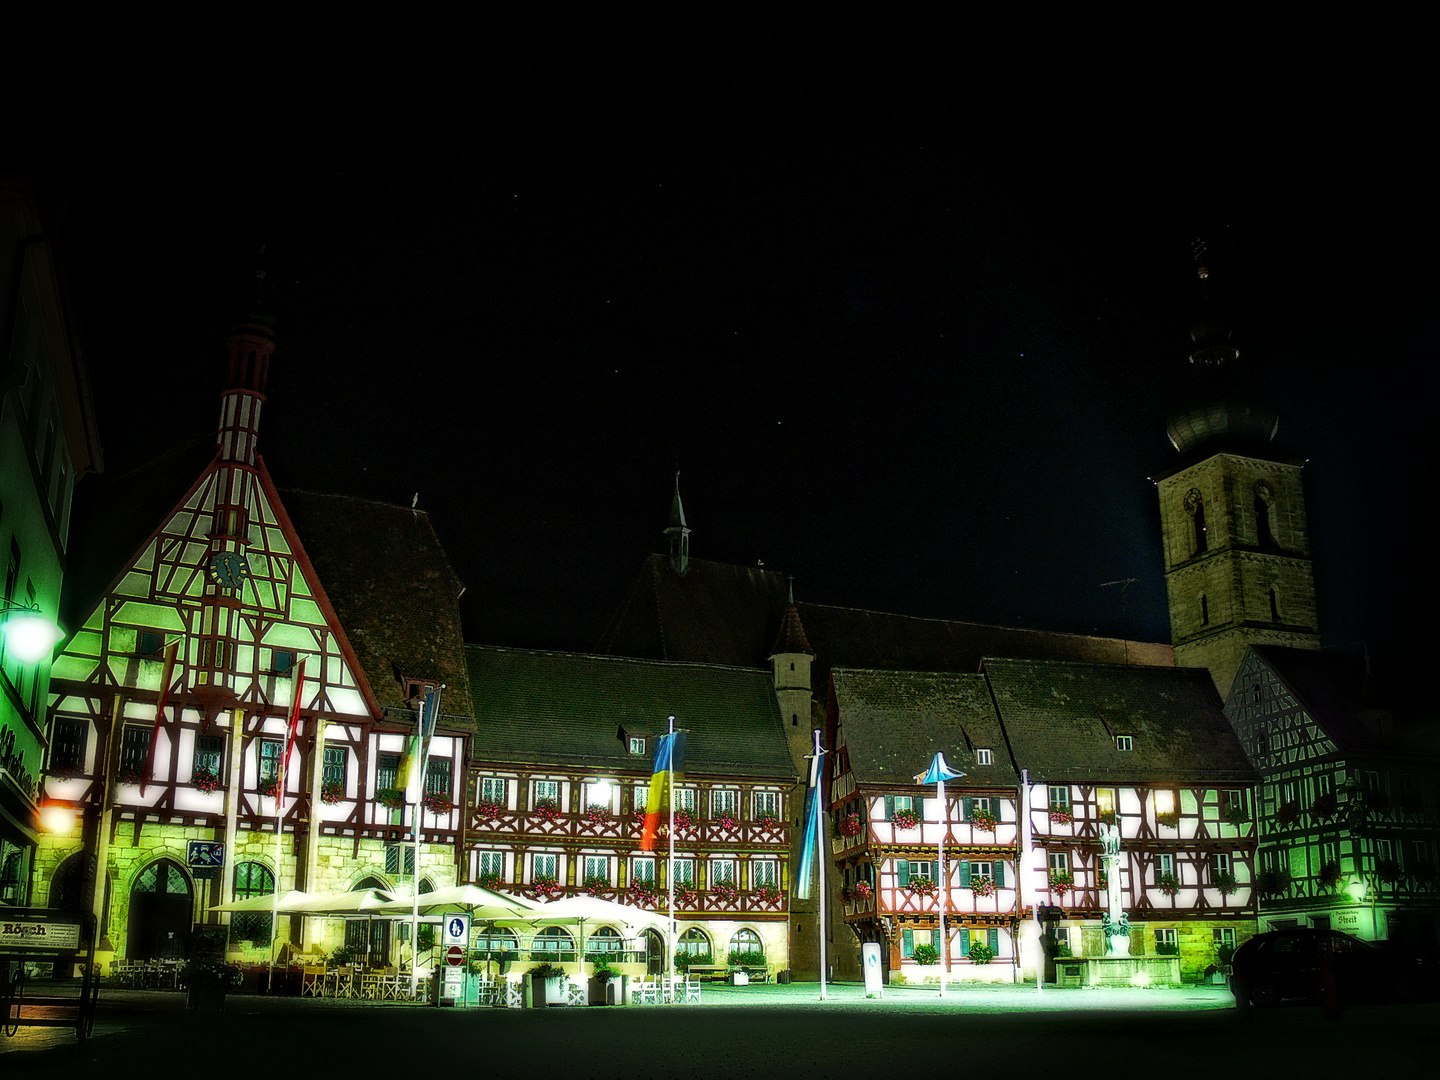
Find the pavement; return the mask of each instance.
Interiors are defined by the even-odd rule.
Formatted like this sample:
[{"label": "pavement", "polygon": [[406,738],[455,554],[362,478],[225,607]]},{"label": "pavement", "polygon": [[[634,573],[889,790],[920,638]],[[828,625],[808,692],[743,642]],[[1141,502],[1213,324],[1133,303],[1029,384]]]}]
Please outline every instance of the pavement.
[{"label": "pavement", "polygon": [[941,1067],[969,1075],[1098,1068],[1101,1060],[1169,1063],[1160,1072],[1217,1071],[1228,1079],[1323,1075],[1341,1061],[1406,1077],[1430,1074],[1440,1049],[1440,1006],[1430,1003],[1350,1008],[1337,1020],[1308,1005],[1238,1013],[1224,987],[1190,986],[1178,989],[1063,989],[984,985],[956,986],[942,1000],[936,988],[893,987],[874,1000],[855,984],[830,985],[822,1003],[817,983],[743,987],[706,984],[702,1005],[522,1010],[437,1008],[406,1003],[231,995],[223,1013],[188,1012],[181,992],[104,989],[93,1035],[78,1047],[71,1031],[23,1028],[0,1042],[0,1076],[151,1077],[187,1069],[208,1079],[251,1075],[274,1067],[330,1075],[415,1075],[418,1062],[428,1075],[547,1076],[580,1080],[663,1080],[670,1077],[867,1080]]}]

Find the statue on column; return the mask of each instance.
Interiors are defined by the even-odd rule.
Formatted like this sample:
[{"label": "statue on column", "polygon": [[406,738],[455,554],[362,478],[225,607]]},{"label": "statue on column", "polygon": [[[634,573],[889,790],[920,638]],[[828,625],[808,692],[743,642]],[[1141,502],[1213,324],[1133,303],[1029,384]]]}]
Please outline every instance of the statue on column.
[{"label": "statue on column", "polygon": [[1127,917],[1121,907],[1121,896],[1119,871],[1121,833],[1117,824],[1101,821],[1100,830],[1103,848],[1102,863],[1107,881],[1107,911],[1101,918],[1106,937],[1108,956],[1128,956],[1130,943],[1130,925]]}]

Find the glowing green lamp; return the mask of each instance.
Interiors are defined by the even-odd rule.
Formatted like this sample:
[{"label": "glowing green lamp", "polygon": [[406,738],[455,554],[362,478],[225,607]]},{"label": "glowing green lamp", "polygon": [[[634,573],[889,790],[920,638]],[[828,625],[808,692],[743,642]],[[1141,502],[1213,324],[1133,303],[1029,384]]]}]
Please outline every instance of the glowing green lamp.
[{"label": "glowing green lamp", "polygon": [[13,605],[0,610],[0,631],[4,637],[7,649],[22,663],[35,663],[47,656],[64,636],[63,632],[56,623],[43,615],[38,606]]}]

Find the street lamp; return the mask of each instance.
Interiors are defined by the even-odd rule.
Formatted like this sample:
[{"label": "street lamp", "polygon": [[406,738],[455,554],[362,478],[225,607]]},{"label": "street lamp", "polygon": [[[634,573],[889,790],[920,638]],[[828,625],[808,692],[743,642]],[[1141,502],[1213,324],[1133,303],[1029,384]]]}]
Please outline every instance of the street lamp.
[{"label": "street lamp", "polygon": [[0,609],[0,630],[8,648],[21,663],[35,663],[46,657],[65,634],[56,623],[42,614],[38,604],[33,606],[12,604]]}]

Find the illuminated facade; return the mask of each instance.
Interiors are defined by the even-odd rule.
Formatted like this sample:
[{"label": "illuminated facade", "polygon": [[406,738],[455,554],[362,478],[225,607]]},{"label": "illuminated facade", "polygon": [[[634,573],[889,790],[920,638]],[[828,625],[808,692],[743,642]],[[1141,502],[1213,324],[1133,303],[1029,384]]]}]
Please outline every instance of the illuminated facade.
[{"label": "illuminated facade", "polygon": [[[668,910],[668,825],[663,825],[654,853],[638,850],[657,736],[666,731],[668,714],[687,732],[683,776],[676,788],[675,885],[680,949],[722,963],[732,954],[761,952],[770,971],[789,970],[792,932],[788,896],[795,774],[768,676],[751,669],[472,646],[467,649],[476,714],[465,858],[469,880],[536,899],[583,893],[660,912]],[[652,931],[641,944],[651,971],[662,967],[664,943]]]},{"label": "illuminated facade", "polygon": [[[371,879],[387,886],[428,878],[433,885],[453,884],[468,736],[447,717],[430,746],[429,770],[400,793],[406,739],[416,724],[406,701],[422,689],[443,683],[445,713],[470,712],[455,600],[461,590],[424,515],[407,508],[300,492],[281,498],[255,445],[273,341],[267,320],[256,317],[233,328],[217,440],[196,449],[204,464],[176,454],[104,494],[118,511],[110,537],[114,572],[55,661],[51,685],[45,796],[82,811],[84,836],[43,841],[34,903],[95,911],[101,920],[102,953],[130,959],[185,955],[187,938],[213,903],[279,890],[339,891]],[[286,782],[281,843],[276,847],[277,782],[289,718],[298,701],[299,726]],[[268,956],[268,919],[238,921],[230,944],[244,955]],[[223,842],[223,863],[210,881],[192,865],[191,841]],[[157,523],[131,520],[147,498],[167,499]],[[420,813],[420,866],[401,844]],[[307,932],[332,939],[341,929],[312,923]]]},{"label": "illuminated facade", "polygon": [[[47,230],[42,197],[30,180],[0,174],[0,343],[5,351],[0,367],[0,557],[5,567],[0,586],[0,607],[37,607],[48,620],[59,621],[62,583],[69,549],[71,499],[77,478],[102,466],[84,359],[63,282],[56,242]],[[29,903],[40,824],[37,819],[40,774],[44,751],[44,714],[51,672],[49,656],[37,662],[22,661],[0,636],[0,905]]]}]

